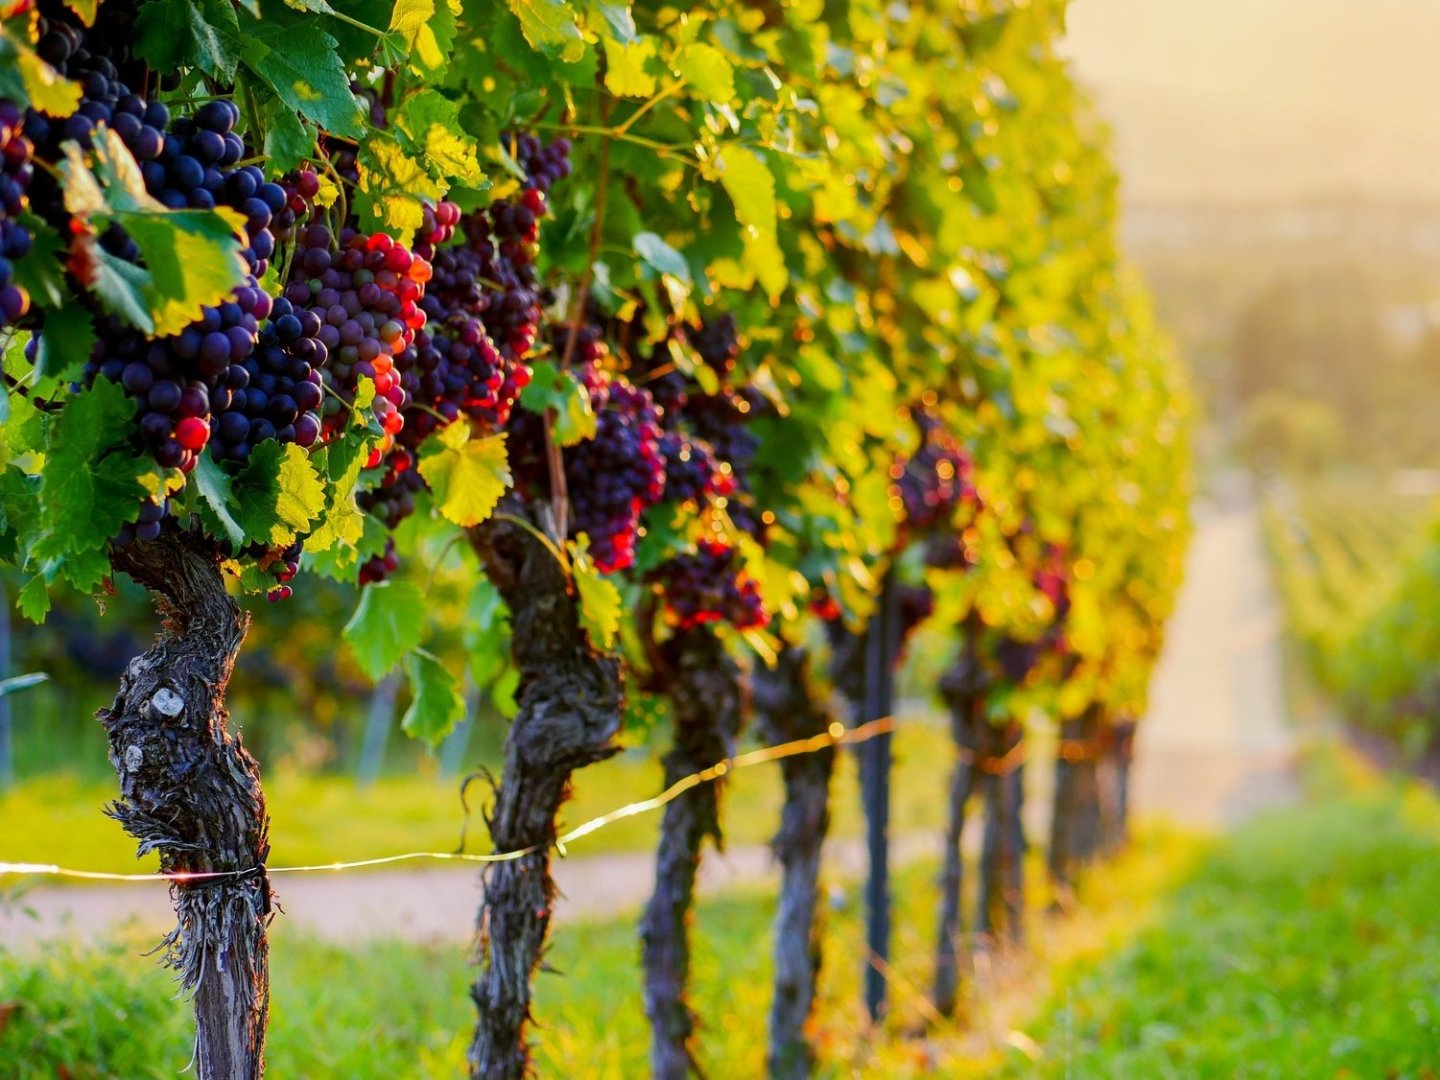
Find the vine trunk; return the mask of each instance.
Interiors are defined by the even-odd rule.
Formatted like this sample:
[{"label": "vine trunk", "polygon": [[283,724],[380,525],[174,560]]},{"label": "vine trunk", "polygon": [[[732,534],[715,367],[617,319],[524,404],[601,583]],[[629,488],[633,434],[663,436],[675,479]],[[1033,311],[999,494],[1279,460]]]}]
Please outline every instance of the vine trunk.
[{"label": "vine trunk", "polygon": [[[645,1011],[652,1028],[651,1064],[654,1080],[677,1080],[700,1071],[694,1055],[695,1016],[686,999],[690,966],[689,920],[694,900],[694,886],[703,842],[707,837],[722,843],[719,813],[723,779],[695,785],[665,806],[657,855],[655,888],[641,922]],[[711,631],[701,628],[682,631],[660,647],[674,713],[674,744],[663,761],[666,787],[732,756],[746,705],[739,670],[722,643]]]},{"label": "vine trunk", "polygon": [[[769,1075],[780,1080],[796,1080],[812,1075],[816,1057],[806,1030],[813,1007],[822,954],[818,904],[822,847],[830,825],[829,796],[836,755],[833,746],[781,760],[784,795],[780,828],[771,844],[783,875],[773,931],[774,982],[767,1061]],[[773,746],[826,733],[831,719],[827,709],[811,694],[811,659],[805,649],[788,644],[780,650],[773,668],[757,668],[752,681],[753,705],[761,734]]]},{"label": "vine trunk", "polygon": [[470,531],[470,541],[510,609],[513,660],[518,671],[517,712],[506,738],[502,773],[488,818],[496,852],[531,850],[517,859],[490,864],[482,876],[483,893],[477,921],[478,974],[470,990],[478,1017],[468,1059],[471,1077],[487,1080],[519,1080],[531,1070],[526,1028],[530,1020],[531,983],[544,951],[556,889],[549,869],[558,813],[569,796],[572,772],[615,755],[622,720],[623,684],[618,660],[595,651],[583,629],[568,575],[543,535],[554,535],[546,506],[527,507],[513,494],[502,501],[496,518]]},{"label": "vine trunk", "polygon": [[196,1024],[195,1069],[199,1080],[254,1080],[262,1076],[269,994],[267,930],[273,901],[264,865],[269,853],[268,817],[257,764],[228,726],[225,692],[250,620],[228,595],[214,548],[183,534],[167,534],[152,542],[139,542],[114,550],[111,564],[154,594],[163,629],[149,650],[129,662],[113,705],[97,714],[108,735],[110,760],[118,775],[121,798],[106,809],[139,843],[139,853],[159,852],[163,872],[234,875],[171,885],[178,926],[165,939],[166,961],[178,971],[182,987],[192,995]]}]

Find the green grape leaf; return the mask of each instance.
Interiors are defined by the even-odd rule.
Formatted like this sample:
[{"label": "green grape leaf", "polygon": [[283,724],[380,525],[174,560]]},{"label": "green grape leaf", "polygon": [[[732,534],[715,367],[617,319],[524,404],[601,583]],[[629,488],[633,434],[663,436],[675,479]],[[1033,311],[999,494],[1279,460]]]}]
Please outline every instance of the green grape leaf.
[{"label": "green grape leaf", "polygon": [[208,530],[213,535],[222,536],[238,549],[244,546],[246,537],[245,531],[232,515],[230,508],[233,499],[231,478],[209,454],[202,453],[198,457],[191,476],[202,501],[202,517]]},{"label": "green grape leaf", "polygon": [[743,147],[730,145],[717,156],[721,183],[732,202],[738,220],[742,226],[747,265],[772,297],[778,296],[788,279],[783,256],[777,241],[777,214],[774,178],[764,160],[756,153]]},{"label": "green grape leaf", "polygon": [[0,24],[0,96],[28,103],[39,111],[55,118],[68,117],[79,105],[82,93],[80,85],[64,78],[34,52],[28,41],[12,33],[9,26]]},{"label": "green grape leaf", "polygon": [[623,43],[631,43],[637,40],[637,28],[628,2],[615,3],[608,0],[590,0],[588,7],[592,24],[597,16],[608,25],[610,38]]},{"label": "green grape leaf", "polygon": [[38,378],[55,377],[63,381],[77,378],[83,366],[89,359],[96,340],[93,322],[89,312],[73,304],[61,304],[50,309],[37,340],[35,365]]},{"label": "green grape leaf", "polygon": [[306,451],[294,443],[283,445],[273,439],[256,445],[244,469],[232,480],[230,512],[249,540],[271,547],[286,547],[300,535],[308,533],[326,506],[324,488]]},{"label": "green grape leaf", "polygon": [[36,575],[18,593],[16,606],[25,618],[36,624],[43,623],[50,609],[50,601],[48,585],[43,575]]},{"label": "green grape leaf", "polygon": [[532,380],[522,391],[519,402],[527,409],[543,416],[547,409],[554,409],[553,434],[562,447],[573,446],[584,440],[594,438],[597,428],[597,420],[587,391],[577,380],[548,361],[538,361],[532,365]]},{"label": "green grape leaf", "polygon": [[361,221],[368,227],[384,228],[403,233],[421,228],[425,202],[434,203],[444,197],[447,187],[433,179],[420,160],[406,149],[393,134],[375,132],[361,144],[359,156],[359,183],[356,193],[356,211]]},{"label": "green grape leaf", "polygon": [[696,94],[706,100],[720,104],[729,104],[735,98],[734,72],[731,63],[721,50],[712,45],[697,42],[686,45],[679,50],[672,62],[674,70]]},{"label": "green grape leaf", "polygon": [[242,61],[283,103],[323,129],[335,135],[357,138],[365,132],[364,117],[360,104],[351,90],[349,78],[337,50],[337,41],[317,26],[304,24],[289,25],[261,20],[247,24],[243,31]]},{"label": "green grape leaf", "polygon": [[570,64],[577,61],[585,54],[585,43],[573,10],[567,0],[508,0],[508,5],[519,21],[525,39],[532,47],[548,56],[557,57]]},{"label": "green grape leaf", "polygon": [[83,25],[88,28],[93,26],[97,12],[99,0],[66,0],[66,4],[81,20]]},{"label": "green grape leaf", "polygon": [[327,506],[322,522],[307,542],[307,548],[313,551],[323,551],[335,545],[351,546],[360,540],[364,532],[365,518],[356,501],[356,492],[361,472],[369,451],[369,443],[352,427],[343,438],[331,444],[325,452],[325,466],[329,481]]},{"label": "green grape leaf", "polygon": [[194,65],[209,76],[228,82],[233,80],[240,59],[241,31],[235,10],[229,0],[149,0],[140,9],[134,28],[137,39],[134,49],[136,56],[146,61],[154,71],[170,72]]},{"label": "green grape leaf", "polygon": [[435,746],[448,735],[465,716],[466,704],[457,680],[435,657],[415,649],[404,656],[404,667],[411,690],[411,702],[401,719],[401,728],[408,735]]},{"label": "green grape leaf", "polygon": [[500,498],[512,484],[504,432],[473,439],[467,422],[457,420],[430,437],[421,448],[418,469],[434,496],[437,508],[446,519],[462,527],[470,527],[488,519]]},{"label": "green grape leaf", "polygon": [[265,133],[263,146],[265,155],[271,159],[269,164],[276,172],[283,173],[294,169],[304,161],[314,159],[317,133],[313,126],[301,118],[297,112],[278,100],[274,100],[263,111]]},{"label": "green grape leaf", "polygon": [[459,13],[459,0],[396,0],[389,29],[403,40],[410,63],[419,73],[432,76],[442,73],[447,66],[456,32],[456,18]]},{"label": "green grape leaf", "polygon": [[62,304],[67,290],[62,259],[64,245],[55,229],[32,215],[24,215],[20,220],[33,237],[30,251],[13,263],[14,282],[28,291],[34,303],[45,308],[59,308]]},{"label": "green grape leaf", "polygon": [[424,160],[433,178],[450,180],[474,188],[485,182],[485,175],[480,165],[477,146],[474,139],[465,134],[459,116],[459,104],[434,90],[423,90],[406,98],[394,116],[395,125],[410,139],[412,152]]},{"label": "green grape leaf", "polygon": [[623,609],[622,596],[614,583],[602,575],[588,554],[588,538],[583,537],[578,541],[569,541],[567,545],[579,608],[578,614],[581,625],[594,643],[604,649],[612,648],[618,636]]},{"label": "green grape leaf", "polygon": [[419,645],[423,635],[426,609],[425,598],[418,585],[401,579],[367,585],[362,589],[360,603],[342,632],[362,670],[373,680],[378,680],[399,663],[405,654]]},{"label": "green grape leaf", "polygon": [[643,232],[636,235],[632,242],[634,250],[646,264],[663,275],[669,275],[678,279],[687,285],[693,284],[690,268],[683,255],[653,232]]},{"label": "green grape leaf", "polygon": [[147,491],[140,479],[151,467],[128,446],[136,405],[121,385],[100,378],[91,387],[72,396],[52,428],[48,450],[41,471],[40,503],[44,535],[36,545],[36,555],[41,558],[70,556],[104,548],[122,525],[134,520]]}]

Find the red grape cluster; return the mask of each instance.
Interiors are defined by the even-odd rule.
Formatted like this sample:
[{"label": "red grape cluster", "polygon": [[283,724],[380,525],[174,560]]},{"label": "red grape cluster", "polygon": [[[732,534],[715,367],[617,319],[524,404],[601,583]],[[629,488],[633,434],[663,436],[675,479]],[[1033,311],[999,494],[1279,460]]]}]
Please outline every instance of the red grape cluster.
[{"label": "red grape cluster", "polygon": [[16,102],[0,99],[0,328],[14,324],[29,312],[30,298],[25,289],[13,281],[13,262],[28,253],[32,245],[32,236],[17,218],[27,207],[27,191],[34,173],[32,159],[34,146],[23,130],[24,114]]},{"label": "red grape cluster", "polygon": [[743,571],[735,550],[723,543],[703,540],[694,551],[681,554],[663,563],[649,574],[647,579],[662,585],[667,614],[682,630],[723,621],[740,630],[760,628],[768,624],[769,618],[756,581]]},{"label": "red grape cluster", "polygon": [[386,439],[373,452],[369,467],[377,465],[404,424],[403,410],[408,403],[401,369],[427,317],[419,304],[432,273],[431,264],[384,232],[366,235],[346,226],[336,239],[326,225],[314,222],[302,230],[285,298],[298,309],[320,320],[320,342],[334,342],[324,379],[335,395],[324,404],[323,417],[327,434],[342,428],[362,377],[373,381],[376,393],[373,405]]},{"label": "red grape cluster", "polygon": [[710,447],[702,441],[693,439],[680,432],[671,430],[663,435],[659,449],[664,462],[664,498],[675,503],[698,508],[707,505],[714,496],[728,496],[733,490],[733,478],[730,472],[720,468]]}]

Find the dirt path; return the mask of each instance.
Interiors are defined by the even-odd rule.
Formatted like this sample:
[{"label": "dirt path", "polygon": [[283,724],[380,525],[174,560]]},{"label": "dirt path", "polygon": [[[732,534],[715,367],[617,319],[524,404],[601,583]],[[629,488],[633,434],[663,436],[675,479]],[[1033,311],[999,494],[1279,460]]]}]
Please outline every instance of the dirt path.
[{"label": "dirt path", "polygon": [[1239,473],[1223,476],[1212,501],[1197,509],[1197,529],[1188,560],[1186,580],[1153,684],[1151,708],[1138,734],[1134,800],[1137,814],[1167,817],[1184,824],[1210,828],[1227,827],[1262,808],[1293,800],[1298,793],[1293,767],[1295,743],[1285,715],[1280,609],[1271,587],[1252,484]]},{"label": "dirt path", "polygon": [[[1155,683],[1151,712],[1141,728],[1135,783],[1136,811],[1206,828],[1227,826],[1264,806],[1294,798],[1293,741],[1284,718],[1278,613],[1268,580],[1252,493],[1243,478],[1230,478],[1211,507],[1201,511],[1184,590]],[[321,937],[346,941],[397,934],[415,940],[457,940],[469,935],[479,894],[478,873],[471,868],[437,867],[343,875],[315,874],[276,880],[287,923]],[[170,908],[164,888],[139,884],[85,888],[36,887],[25,895],[22,909],[0,910],[0,941],[44,940],[68,933],[97,937],[117,922],[135,921],[160,933],[170,924]],[[565,859],[557,863],[560,920],[603,917],[633,910],[647,898],[653,882],[653,856],[639,852]],[[767,848],[741,845],[702,864],[701,892],[708,895],[768,878],[774,872]],[[827,845],[827,859],[836,877],[857,877],[865,866],[861,841],[843,838]],[[935,852],[939,839],[925,833],[898,837],[895,861],[902,863]],[[1044,823],[1044,807],[1032,803],[1036,823]]]}]

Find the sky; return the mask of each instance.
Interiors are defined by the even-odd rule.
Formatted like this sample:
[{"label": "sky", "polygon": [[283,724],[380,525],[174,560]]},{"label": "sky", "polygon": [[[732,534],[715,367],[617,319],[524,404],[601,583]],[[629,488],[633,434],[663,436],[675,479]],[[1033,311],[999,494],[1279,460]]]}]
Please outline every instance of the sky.
[{"label": "sky", "polygon": [[1440,200],[1440,0],[1071,0],[1066,49],[1078,78],[1092,89],[1112,128],[1127,200],[1132,204],[1184,202],[1283,202],[1311,196],[1360,195],[1371,198]]}]

